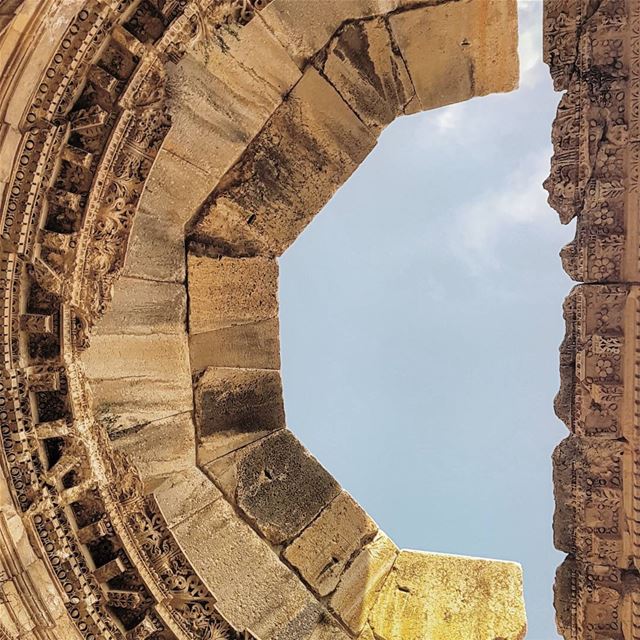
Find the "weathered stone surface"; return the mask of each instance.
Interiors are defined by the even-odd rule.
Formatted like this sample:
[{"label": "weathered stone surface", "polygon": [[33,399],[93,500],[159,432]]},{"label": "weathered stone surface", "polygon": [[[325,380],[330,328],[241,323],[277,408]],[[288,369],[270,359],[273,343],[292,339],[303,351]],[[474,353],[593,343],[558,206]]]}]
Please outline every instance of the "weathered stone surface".
[{"label": "weathered stone surface", "polygon": [[346,566],[353,557],[365,544],[373,539],[378,529],[376,524],[344,490],[331,503],[286,549],[284,553],[286,560],[298,570],[308,584],[321,596],[326,596],[334,590],[343,573]]},{"label": "weathered stone surface", "polygon": [[520,566],[514,563],[410,551],[401,551],[383,587],[370,615],[370,623],[375,636],[381,640],[492,640],[499,638],[506,640],[523,640],[526,632],[526,619],[522,596],[522,572]]},{"label": "weathered stone surface", "polygon": [[[504,26],[517,23],[515,0],[466,0],[461,2],[445,3],[427,8],[417,8],[389,16],[389,23],[394,38],[406,63],[422,109],[427,110],[494,92],[512,90],[517,85],[518,75],[516,30]],[[429,54],[425,55],[425,43],[429,43]]]},{"label": "weathered stone surface", "polygon": [[276,370],[280,368],[280,353],[279,324],[278,317],[250,323],[237,325],[203,333],[194,334],[189,336],[189,345],[191,368],[194,372],[200,371],[207,367],[228,367],[262,369],[272,369]]},{"label": "weathered stone surface", "polygon": [[289,431],[282,430],[251,445],[207,465],[206,469],[216,480],[227,494],[233,496],[237,504],[261,532],[272,542],[277,544],[290,540],[302,531],[339,493],[340,487],[325,469],[312,457]]},{"label": "weathered stone surface", "polygon": [[92,384],[94,400],[94,411],[111,434],[131,427],[166,418],[177,414],[192,411],[193,399],[186,338],[178,335],[97,335],[92,338],[91,348],[83,354],[83,361]]},{"label": "weathered stone surface", "polygon": [[137,278],[121,277],[114,288],[114,295],[111,307],[96,328],[96,335],[151,334],[184,334],[186,327],[186,289],[182,284],[150,281]]},{"label": "weathered stone surface", "polygon": [[202,471],[195,467],[191,467],[174,474],[155,490],[154,494],[157,500],[163,515],[169,527],[174,527],[193,514],[201,510],[208,505],[221,498],[222,494],[212,482]]},{"label": "weathered stone surface", "polygon": [[188,255],[189,297],[189,330],[191,335],[236,325],[247,324],[276,317],[278,312],[277,286],[278,278],[278,266],[276,260],[265,258],[224,258],[218,259]]},{"label": "weathered stone surface", "polygon": [[631,453],[622,441],[605,440],[595,445],[590,439],[571,436],[563,441],[556,449],[553,456],[556,505],[554,517],[554,540],[557,548],[594,564],[607,565],[623,568],[628,566],[631,560],[629,553],[632,547],[629,529],[626,524],[632,517],[625,508],[624,492],[625,486],[625,475],[632,467]]},{"label": "weathered stone surface", "polygon": [[135,218],[129,243],[129,247],[122,275],[136,277],[151,280],[184,283],[186,275],[186,267],[184,239],[184,225],[177,220],[169,217],[156,210],[149,211],[141,207]]},{"label": "weathered stone surface", "polygon": [[224,250],[242,254],[247,248],[279,255],[287,248],[376,144],[374,137],[333,88],[314,68],[308,68],[282,105],[274,114],[266,126],[247,148],[240,160],[231,170],[211,196],[211,200],[192,230],[194,236]]},{"label": "weathered stone surface", "polygon": [[[321,607],[290,570],[283,565],[269,547],[248,525],[238,518],[226,500],[218,500],[182,522],[173,529],[179,542],[193,560],[195,567],[217,597],[217,605],[222,612],[240,626],[248,627],[261,638],[281,638],[285,640],[303,640],[310,637],[323,614]],[[207,553],[202,553],[202,540],[215,540],[215,544],[208,546]]]},{"label": "weathered stone surface", "polygon": [[260,20],[250,22],[246,30],[232,27],[218,38],[203,41],[172,70],[170,82],[172,99],[173,126],[166,139],[165,148],[204,171],[214,182],[220,178],[281,103],[284,96],[300,77],[300,72],[280,43],[274,37]]},{"label": "weathered stone surface", "polygon": [[[322,12],[318,12],[312,4],[301,3],[296,0],[279,0],[266,6],[260,16],[277,37],[300,67],[304,68],[306,61],[324,47],[343,23],[347,23],[356,18],[367,17],[391,11],[404,4],[404,0],[323,0]],[[425,0],[417,0],[416,4],[421,4]]]},{"label": "weathered stone surface", "polygon": [[269,370],[219,368],[208,368],[199,379],[195,388],[195,411],[198,430],[199,448],[198,457],[202,464],[221,456],[262,438],[271,432],[285,427],[285,417],[280,372]]},{"label": "weathered stone surface", "polygon": [[341,577],[338,585],[329,602],[330,608],[354,634],[365,633],[364,629],[369,613],[377,598],[381,588],[396,559],[398,552],[398,548],[381,530],[375,538],[358,553]]},{"label": "weathered stone surface", "polygon": [[196,457],[195,436],[195,427],[190,413],[184,413],[161,420],[149,423],[141,427],[115,433],[114,445],[131,457],[137,468],[148,492],[172,476],[195,466]]},{"label": "weathered stone surface", "polygon": [[411,104],[416,95],[403,58],[396,51],[386,22],[382,17],[368,21],[350,23],[344,26],[330,44],[326,57],[320,58],[317,65],[344,99],[365,123],[375,131],[379,131],[399,115],[413,111]]}]

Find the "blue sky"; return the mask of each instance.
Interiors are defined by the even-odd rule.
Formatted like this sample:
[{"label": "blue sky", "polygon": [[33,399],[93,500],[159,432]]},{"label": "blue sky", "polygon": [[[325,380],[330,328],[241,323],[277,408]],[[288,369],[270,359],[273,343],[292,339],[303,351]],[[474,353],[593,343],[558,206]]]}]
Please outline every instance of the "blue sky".
[{"label": "blue sky", "polygon": [[383,134],[376,149],[281,259],[281,328],[287,423],[400,547],[520,561],[524,567],[530,640],[556,640],[552,598],[553,574],[563,556],[553,549],[551,527],[553,504],[550,457],[553,448],[568,432],[553,414],[552,401],[558,387],[558,348],[563,332],[561,305],[572,284],[562,271],[557,252],[572,237],[573,227],[563,227],[547,204],[541,184],[547,174],[551,152],[550,127],[558,100],[541,57],[542,1],[520,2],[521,87],[512,94],[496,95],[397,120]]}]

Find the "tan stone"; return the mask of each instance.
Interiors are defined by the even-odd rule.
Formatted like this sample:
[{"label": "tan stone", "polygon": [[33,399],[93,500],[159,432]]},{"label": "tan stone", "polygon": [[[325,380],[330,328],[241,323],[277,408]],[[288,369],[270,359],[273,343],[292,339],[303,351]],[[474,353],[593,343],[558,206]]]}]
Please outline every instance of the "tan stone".
[{"label": "tan stone", "polygon": [[173,474],[153,492],[169,527],[174,527],[196,512],[222,497],[222,494],[207,476],[199,468],[191,467],[182,471]]},{"label": "tan stone", "polygon": [[324,47],[342,24],[355,19],[388,12],[403,4],[407,4],[407,0],[323,0],[321,12],[311,3],[294,0],[279,0],[268,5],[261,11],[260,16],[283,44],[300,67],[304,68],[307,59]]},{"label": "tan stone", "polygon": [[413,111],[409,106],[416,94],[403,59],[395,50],[385,20],[379,18],[374,20],[350,23],[344,26],[330,45],[326,59],[321,59],[321,70],[344,99],[366,124],[377,132],[405,111]]},{"label": "tan stone", "polygon": [[152,210],[141,208],[135,217],[129,242],[129,246],[123,271],[123,275],[158,281],[175,282],[181,283],[185,281],[186,269],[184,234],[184,225],[158,209]]},{"label": "tan stone", "polygon": [[184,413],[162,420],[151,422],[141,427],[114,434],[118,437],[114,442],[115,447],[123,451],[131,457],[144,481],[147,491],[151,491],[159,484],[174,474],[195,466],[195,427],[190,413]]},{"label": "tan stone", "polygon": [[526,632],[526,618],[523,602],[522,570],[518,564],[498,561],[410,551],[401,551],[391,572],[388,576],[370,615],[370,623],[375,636],[381,640],[491,640],[498,638],[506,640],[523,640]]},{"label": "tan stone", "polygon": [[[259,638],[282,638],[288,640],[304,640],[310,637],[323,614],[320,606],[289,569],[283,565],[271,549],[248,525],[238,518],[229,504],[224,500],[217,500],[180,523],[173,530],[179,543],[191,559],[196,569],[216,596],[218,609],[240,627],[249,627]],[[203,540],[215,540],[215,544],[207,545],[207,553],[202,553]]]},{"label": "tan stone", "polygon": [[83,361],[92,384],[95,412],[112,435],[124,429],[169,417],[192,410],[193,400],[186,339],[180,335],[97,335],[92,337],[91,346],[83,355]]},{"label": "tan stone", "polygon": [[288,430],[281,430],[257,442],[207,464],[205,468],[224,492],[229,496],[264,535],[276,545],[296,537],[338,494],[340,489],[337,482],[299,442]]},{"label": "tan stone", "polygon": [[221,177],[282,101],[284,96],[300,77],[300,72],[287,53],[261,21],[251,21],[247,29],[235,27],[215,38],[202,42],[171,71],[172,128],[165,142],[165,148],[199,168],[215,181]]},{"label": "tan stone", "polygon": [[195,373],[207,367],[228,367],[262,369],[280,369],[280,361],[279,321],[277,317],[250,323],[237,325],[203,333],[194,334],[189,336],[189,345],[191,368]]},{"label": "tan stone", "polygon": [[331,503],[285,550],[284,556],[289,563],[295,567],[310,586],[321,596],[326,596],[335,589],[347,564],[360,549],[377,534],[377,525],[351,497],[344,490]]},{"label": "tan stone", "polygon": [[196,238],[208,238],[215,246],[223,238],[229,238],[226,232],[231,227],[234,233],[226,244],[227,251],[236,252],[245,251],[249,246],[279,255],[290,245],[337,189],[351,174],[375,145],[375,138],[329,83],[310,66],[282,105],[248,147],[237,165],[233,167],[212,195],[211,203],[192,230]]},{"label": "tan stone", "polygon": [[188,255],[189,297],[189,332],[195,334],[232,326],[251,323],[276,317],[278,312],[277,286],[278,282],[278,266],[276,260],[264,258],[225,258],[217,259]]},{"label": "tan stone", "polygon": [[361,633],[368,618],[369,613],[377,598],[380,590],[397,557],[398,551],[397,546],[380,530],[373,541],[366,545],[352,561],[341,577],[337,588],[330,598],[329,605],[331,609],[354,634]]},{"label": "tan stone", "polygon": [[262,438],[271,432],[285,427],[285,416],[280,375],[278,371],[249,369],[208,368],[198,381],[195,390],[195,411],[198,430],[198,456],[201,463],[205,463]]},{"label": "tan stone", "polygon": [[[518,77],[516,1],[512,0],[463,0],[459,2],[447,3],[414,9],[390,15],[389,22],[394,37],[406,62],[422,108],[427,110],[495,92],[512,90],[517,85]],[[428,42],[428,56],[425,46]]]},{"label": "tan stone", "polygon": [[186,289],[182,284],[159,282],[121,276],[114,288],[114,294],[111,306],[95,329],[97,335],[121,334],[177,334],[184,333],[186,328]]}]

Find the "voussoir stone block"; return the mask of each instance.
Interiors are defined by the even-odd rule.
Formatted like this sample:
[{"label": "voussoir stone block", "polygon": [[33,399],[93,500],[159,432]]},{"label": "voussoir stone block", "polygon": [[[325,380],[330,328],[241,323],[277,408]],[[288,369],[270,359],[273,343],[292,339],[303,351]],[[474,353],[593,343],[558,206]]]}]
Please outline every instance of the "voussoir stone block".
[{"label": "voussoir stone block", "polygon": [[289,430],[280,430],[274,434],[206,465],[205,469],[270,542],[278,544],[291,540],[303,530],[341,491],[336,481],[300,443]]},{"label": "voussoir stone block", "polygon": [[515,0],[462,0],[417,8],[392,14],[389,19],[392,34],[406,63],[422,109],[427,110],[466,100],[494,92],[509,91],[517,87],[518,77],[517,36],[517,8]]},{"label": "voussoir stone block", "polygon": [[302,75],[283,47],[260,20],[256,20],[247,25],[247,30],[232,26],[218,38],[202,42],[179,62],[171,71],[172,126],[163,147],[206,173],[213,184],[222,176],[281,103],[284,96]]},{"label": "voussoir stone block", "polygon": [[278,371],[268,370],[221,368],[208,368],[196,384],[195,393],[195,410],[198,429],[199,447],[198,457],[201,463],[214,459],[259,439],[271,432],[285,427],[285,415],[281,379]]},{"label": "voussoir stone block", "polygon": [[374,537],[378,529],[376,524],[356,502],[344,490],[331,503],[286,549],[284,553],[285,559],[298,570],[307,583],[321,596],[326,596],[334,590],[347,564],[360,548]]},{"label": "voussoir stone block", "polygon": [[403,58],[396,52],[385,18],[377,18],[367,21],[362,21],[346,24],[331,42],[325,56],[318,58],[316,64],[343,98],[367,125],[377,132],[401,114],[415,111],[412,104],[415,92]]},{"label": "voussoir stone block", "polygon": [[329,600],[329,607],[354,634],[364,633],[366,638],[365,627],[370,611],[376,600],[384,582],[394,563],[399,552],[397,546],[380,530],[375,538],[363,547],[357,555],[352,560],[340,579],[339,584]]},{"label": "voussoir stone block", "polygon": [[234,326],[247,324],[275,318],[278,313],[277,287],[278,283],[278,266],[275,260],[261,257],[251,258],[212,258],[205,256],[201,257],[190,254],[188,260],[189,304],[189,330],[191,335]]},{"label": "voussoir stone block", "polygon": [[522,640],[526,633],[526,619],[523,597],[522,570],[516,563],[410,551],[401,551],[383,587],[370,615],[370,624],[376,638],[380,640]]},{"label": "voussoir stone block", "polygon": [[353,172],[375,145],[375,137],[328,82],[312,67],[308,67],[281,107],[277,109],[264,128],[248,146],[239,161],[222,180],[191,227],[192,236],[232,253],[242,254],[248,250],[280,255],[295,239],[338,188]]},{"label": "voussoir stone block", "polygon": [[[331,620],[331,616],[302,584],[295,574],[281,562],[269,546],[235,512],[225,499],[219,499],[206,506],[173,528],[176,538],[189,557],[198,573],[216,596],[216,607],[238,627],[250,629],[258,637],[267,640],[306,640],[314,636],[323,619]],[[212,541],[206,547],[206,553],[202,552],[203,541]]]},{"label": "voussoir stone block", "polygon": [[280,355],[279,322],[277,317],[245,324],[241,324],[189,336],[189,344],[191,367],[192,371],[197,372],[209,367],[226,367],[264,369],[271,369],[276,370],[280,368]]}]

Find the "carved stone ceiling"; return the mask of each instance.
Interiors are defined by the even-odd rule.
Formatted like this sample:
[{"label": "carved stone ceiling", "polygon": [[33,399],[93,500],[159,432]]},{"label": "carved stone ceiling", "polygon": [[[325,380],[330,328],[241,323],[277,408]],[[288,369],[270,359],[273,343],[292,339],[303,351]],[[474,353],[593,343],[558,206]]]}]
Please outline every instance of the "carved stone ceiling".
[{"label": "carved stone ceiling", "polygon": [[[256,639],[487,640],[523,638],[526,626],[520,568],[514,564],[400,550],[287,430],[279,371],[278,258],[372,149],[381,130],[398,116],[516,87],[516,0],[272,0],[69,0],[0,3],[0,131],[2,355],[0,522],[0,638]],[[640,4],[637,0],[546,0],[545,52],[557,89],[564,91],[554,130],[555,156],[547,187],[563,222],[578,217],[576,241],[562,252],[567,271],[579,282],[564,307],[569,331],[561,351],[562,387],[556,407],[573,433],[556,451],[556,545],[570,555],[558,573],[556,604],[560,629],[570,640],[640,639],[640,588],[636,565],[637,282],[638,278],[637,165]]]}]

